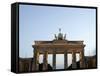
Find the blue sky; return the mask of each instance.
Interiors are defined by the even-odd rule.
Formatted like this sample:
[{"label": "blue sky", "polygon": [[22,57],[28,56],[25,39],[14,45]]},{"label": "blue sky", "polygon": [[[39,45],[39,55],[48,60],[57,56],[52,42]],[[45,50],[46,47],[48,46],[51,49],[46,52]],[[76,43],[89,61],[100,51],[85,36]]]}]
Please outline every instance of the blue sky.
[{"label": "blue sky", "polygon": [[[95,18],[96,10],[94,9],[79,8],[59,7],[42,6],[24,5],[20,5],[19,12],[19,44],[19,53],[20,57],[33,57],[33,50],[32,46],[36,40],[53,40],[54,38],[54,34],[58,34],[59,31],[58,30],[59,28],[63,29],[60,31],[64,34],[66,34],[66,39],[69,40],[84,40],[84,44],[86,44],[85,51],[85,55],[95,55],[95,49],[96,37],[95,39],[96,31],[95,33],[96,29],[95,25],[96,23]],[[61,59],[62,57],[64,57],[59,55]]]}]

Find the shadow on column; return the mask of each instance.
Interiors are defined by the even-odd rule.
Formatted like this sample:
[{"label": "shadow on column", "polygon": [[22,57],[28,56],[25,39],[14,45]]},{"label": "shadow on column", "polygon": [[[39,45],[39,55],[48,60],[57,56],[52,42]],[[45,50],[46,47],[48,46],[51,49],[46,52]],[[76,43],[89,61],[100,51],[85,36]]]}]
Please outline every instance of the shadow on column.
[{"label": "shadow on column", "polygon": [[[74,69],[81,69],[80,68],[80,61],[76,62],[76,64],[77,68]],[[67,69],[69,70],[73,69],[72,67],[72,63]]]},{"label": "shadow on column", "polygon": [[[49,68],[45,71],[52,71],[53,69],[49,63],[47,67]],[[39,71],[43,71],[43,63],[42,63],[40,64],[39,65]]]}]

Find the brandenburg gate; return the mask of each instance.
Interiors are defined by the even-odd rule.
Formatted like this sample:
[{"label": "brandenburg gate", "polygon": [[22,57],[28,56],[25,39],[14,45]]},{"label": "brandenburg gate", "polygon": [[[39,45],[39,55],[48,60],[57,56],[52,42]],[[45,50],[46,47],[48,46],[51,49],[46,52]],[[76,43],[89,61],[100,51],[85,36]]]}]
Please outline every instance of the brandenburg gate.
[{"label": "brandenburg gate", "polygon": [[53,70],[56,70],[56,54],[64,54],[64,69],[67,69],[68,67],[68,54],[72,54],[72,69],[76,69],[77,68],[76,61],[76,53],[77,53],[79,54],[80,68],[84,68],[84,50],[85,44],[84,46],[83,41],[72,41],[66,40],[66,34],[63,36],[62,32],[61,34],[61,29],[59,29],[58,37],[55,33],[55,39],[51,41],[35,41],[35,44],[31,46],[34,48],[34,56],[33,67],[33,71],[39,71],[39,55],[42,54],[43,54],[43,69],[44,71],[48,69],[48,54],[52,54],[53,55],[52,64]]}]

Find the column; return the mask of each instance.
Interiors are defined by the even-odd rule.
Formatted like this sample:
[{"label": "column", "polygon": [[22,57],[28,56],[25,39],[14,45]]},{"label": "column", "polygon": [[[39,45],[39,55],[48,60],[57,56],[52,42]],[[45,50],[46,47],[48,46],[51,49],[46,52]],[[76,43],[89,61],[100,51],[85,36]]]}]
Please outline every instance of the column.
[{"label": "column", "polygon": [[48,53],[49,52],[45,51],[43,57],[43,70],[48,70],[48,60],[47,62],[48,57]]},{"label": "column", "polygon": [[31,60],[29,63],[29,70],[28,70],[30,73],[31,69]]},{"label": "column", "polygon": [[76,53],[74,52],[72,52],[72,67],[73,69],[77,68],[76,61]]},{"label": "column", "polygon": [[57,69],[56,68],[56,53],[54,49],[53,51],[53,70]]},{"label": "column", "polygon": [[33,67],[33,71],[38,71],[39,69],[39,51],[38,50],[34,50],[34,58]]},{"label": "column", "polygon": [[65,51],[64,54],[64,69],[67,69],[68,68],[67,57],[67,51]]},{"label": "column", "polygon": [[84,51],[83,49],[80,53],[80,68],[85,68],[84,61]]}]

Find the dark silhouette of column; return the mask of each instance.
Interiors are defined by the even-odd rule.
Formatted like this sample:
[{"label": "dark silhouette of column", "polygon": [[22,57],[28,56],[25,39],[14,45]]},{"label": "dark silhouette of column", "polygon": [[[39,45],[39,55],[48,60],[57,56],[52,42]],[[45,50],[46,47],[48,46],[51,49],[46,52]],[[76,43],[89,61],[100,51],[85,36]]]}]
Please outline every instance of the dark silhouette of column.
[{"label": "dark silhouette of column", "polygon": [[67,51],[65,51],[64,54],[64,69],[67,69],[68,67],[68,63],[67,60],[68,62],[67,57]]},{"label": "dark silhouette of column", "polygon": [[74,52],[72,52],[72,67],[73,69],[77,68],[76,61],[76,53]]},{"label": "dark silhouette of column", "polygon": [[53,70],[57,69],[56,68],[56,52],[57,51],[53,50]]}]

